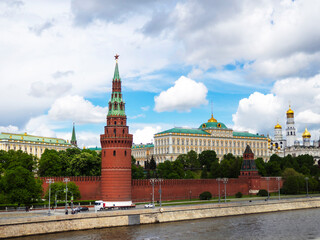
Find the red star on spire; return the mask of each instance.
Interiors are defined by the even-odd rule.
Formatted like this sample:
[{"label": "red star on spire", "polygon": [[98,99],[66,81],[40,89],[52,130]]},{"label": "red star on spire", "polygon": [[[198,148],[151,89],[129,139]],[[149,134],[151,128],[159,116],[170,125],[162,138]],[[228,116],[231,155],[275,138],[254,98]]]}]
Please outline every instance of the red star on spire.
[{"label": "red star on spire", "polygon": [[118,60],[119,56],[117,53],[115,56],[114,55],[116,62]]}]

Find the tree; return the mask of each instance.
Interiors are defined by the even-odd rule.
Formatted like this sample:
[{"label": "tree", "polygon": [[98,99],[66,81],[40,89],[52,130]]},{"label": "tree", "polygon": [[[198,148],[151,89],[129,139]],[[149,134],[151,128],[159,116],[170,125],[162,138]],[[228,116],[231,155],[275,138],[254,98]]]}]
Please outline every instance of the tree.
[{"label": "tree", "polygon": [[[66,184],[63,182],[56,182],[52,184],[51,185],[51,197],[50,195],[51,201],[54,201],[55,197],[56,192],[57,194],[57,200],[65,200],[65,198],[66,192],[65,194]],[[67,199],[70,200],[71,200],[71,196],[73,195],[75,201],[76,200],[81,198],[79,187],[73,182],[68,182],[67,186],[68,188]],[[46,191],[45,195],[45,199],[49,199],[49,187]]]},{"label": "tree", "polygon": [[101,175],[101,161],[96,154],[92,154],[92,152],[84,151],[74,156],[73,157],[70,162],[70,166],[68,170],[69,174],[72,176],[97,176]]},{"label": "tree", "polygon": [[205,167],[207,171],[210,171],[211,166],[213,161],[218,161],[217,156],[215,151],[211,150],[205,150],[199,154],[199,161],[201,165]]},{"label": "tree", "polygon": [[41,181],[35,178],[32,172],[25,168],[21,166],[17,166],[7,169],[4,174],[4,175],[1,179],[1,183],[0,185],[5,196],[6,196],[6,200],[10,203],[27,204],[40,199],[42,191],[42,185]]},{"label": "tree", "polygon": [[55,150],[45,149],[45,150],[41,157],[39,161],[39,175],[42,177],[61,176],[62,171],[61,173],[62,166],[58,152]]},{"label": "tree", "polygon": [[132,164],[132,179],[144,179],[145,177],[143,168],[140,166],[138,166],[134,164]]},{"label": "tree", "polygon": [[219,162],[218,161],[217,159],[216,161],[212,162],[210,172],[211,176],[209,177],[213,178],[217,178],[222,177],[222,175]]},{"label": "tree", "polygon": [[261,158],[257,158],[255,161],[256,166],[259,171],[259,174],[262,176],[267,176],[267,173],[265,167],[265,163],[263,159]]},{"label": "tree", "polygon": [[192,150],[187,153],[187,164],[188,168],[192,170],[197,169],[199,169],[201,167],[200,164],[197,153],[194,151]]},{"label": "tree", "polygon": [[154,159],[153,154],[150,161],[150,165],[148,166],[150,166],[150,170],[153,170],[153,172],[156,168],[156,163]]}]

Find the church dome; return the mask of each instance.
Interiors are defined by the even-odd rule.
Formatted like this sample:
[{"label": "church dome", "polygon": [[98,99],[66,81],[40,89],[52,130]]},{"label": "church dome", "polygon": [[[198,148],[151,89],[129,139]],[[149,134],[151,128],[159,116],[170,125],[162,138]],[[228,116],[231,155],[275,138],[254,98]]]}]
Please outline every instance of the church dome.
[{"label": "church dome", "polygon": [[282,129],[282,127],[278,122],[277,125],[276,124],[274,128],[277,129]]},{"label": "church dome", "polygon": [[307,129],[306,127],[305,130],[303,134],[302,135],[303,138],[311,138],[311,134],[310,133]]},{"label": "church dome", "polygon": [[213,116],[213,114],[211,114],[211,118],[207,121],[210,122],[217,122],[217,121]]},{"label": "church dome", "polygon": [[286,113],[287,114],[287,118],[293,118],[294,114],[294,111],[292,110],[290,105],[289,104],[289,108]]},{"label": "church dome", "polygon": [[217,129],[227,129],[226,125],[224,123],[220,122],[217,121],[213,116],[212,114],[210,119],[209,119],[207,123],[204,123],[199,126],[199,129],[208,129],[212,128]]}]

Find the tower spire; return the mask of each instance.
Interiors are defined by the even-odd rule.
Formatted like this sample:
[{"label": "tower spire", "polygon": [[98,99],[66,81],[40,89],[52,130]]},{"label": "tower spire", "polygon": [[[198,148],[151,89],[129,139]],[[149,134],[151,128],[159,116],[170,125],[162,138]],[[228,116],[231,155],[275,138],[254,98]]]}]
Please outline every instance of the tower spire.
[{"label": "tower spire", "polygon": [[73,124],[72,137],[70,143],[75,146],[77,146],[77,143],[75,129],[75,122],[73,122]]},{"label": "tower spire", "polygon": [[122,100],[121,84],[121,80],[119,72],[118,64],[118,60],[119,56],[117,53],[114,57],[115,57],[116,63],[114,72],[114,76],[112,82],[112,90],[111,99],[109,102],[108,116],[125,116],[125,103],[123,99]]}]

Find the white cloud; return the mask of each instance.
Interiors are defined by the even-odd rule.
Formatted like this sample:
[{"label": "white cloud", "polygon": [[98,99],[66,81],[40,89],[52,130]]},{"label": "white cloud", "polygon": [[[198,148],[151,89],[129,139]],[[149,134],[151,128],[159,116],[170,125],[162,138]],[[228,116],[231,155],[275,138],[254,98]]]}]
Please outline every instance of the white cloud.
[{"label": "white cloud", "polygon": [[160,132],[162,128],[160,127],[162,126],[146,126],[141,129],[138,129],[133,132],[133,141],[136,145],[137,144],[143,143],[144,144],[153,142],[153,135],[156,133]]},{"label": "white cloud", "polygon": [[14,133],[18,133],[19,132],[19,128],[16,126],[8,125],[10,126],[0,126],[0,132]]},{"label": "white cloud", "polygon": [[58,99],[52,104],[51,108],[48,112],[48,116],[53,120],[58,121],[74,121],[80,124],[87,123],[100,123],[105,122],[105,117],[107,113],[107,109],[99,106],[94,106],[90,101],[86,100],[82,97],[76,95],[74,96],[66,96]]},{"label": "white cloud", "polygon": [[233,115],[234,129],[242,131],[247,130],[254,133],[261,131],[266,131],[270,129],[270,127],[274,126],[278,117],[283,115],[284,110],[280,101],[275,95],[271,94],[264,95],[256,91],[247,98],[240,100],[237,112]]},{"label": "white cloud", "polygon": [[159,96],[155,96],[154,101],[155,99],[155,106],[154,110],[158,112],[171,111],[187,112],[191,111],[191,108],[198,107],[203,104],[208,104],[208,101],[206,99],[207,93],[208,91],[206,87],[203,83],[199,83],[191,79],[181,76],[175,83],[175,85],[167,90],[160,93]]},{"label": "white cloud", "polygon": [[140,108],[142,109],[140,110],[147,111],[150,109],[150,106],[145,106]]},{"label": "white cloud", "polygon": [[285,132],[286,112],[290,103],[295,113],[295,125],[297,129],[299,137],[306,127],[312,131],[319,132],[320,128],[320,75],[315,76],[310,78],[290,78],[277,81],[274,85],[270,94],[264,94],[256,92],[252,94],[247,98],[240,100],[237,111],[233,116],[234,128],[241,130],[247,130],[262,133],[269,133],[273,136],[274,129],[273,129],[278,120],[283,128],[283,135]]},{"label": "white cloud", "polygon": [[302,112],[299,112],[295,119],[297,122],[313,124],[320,124],[320,115],[319,113],[315,113],[311,110],[309,109]]}]

